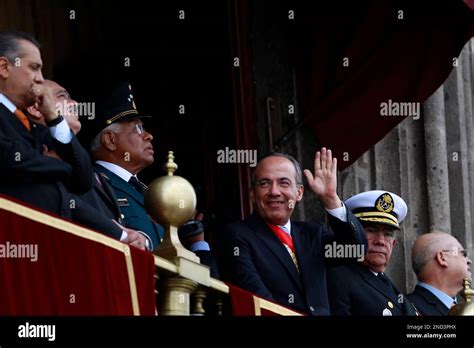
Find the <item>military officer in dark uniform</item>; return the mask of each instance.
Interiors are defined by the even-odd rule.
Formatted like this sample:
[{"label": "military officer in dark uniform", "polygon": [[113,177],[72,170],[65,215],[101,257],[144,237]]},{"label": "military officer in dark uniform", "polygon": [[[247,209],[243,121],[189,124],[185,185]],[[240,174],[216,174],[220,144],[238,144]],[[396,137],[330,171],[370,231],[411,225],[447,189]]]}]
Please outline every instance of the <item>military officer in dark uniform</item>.
[{"label": "military officer in dark uniform", "polygon": [[346,205],[360,221],[364,228],[368,239],[368,249],[363,261],[342,266],[329,270],[327,280],[330,307],[332,315],[354,315],[377,316],[408,315],[416,315],[416,310],[404,295],[399,292],[384,272],[389,262],[393,248],[396,244],[396,231],[400,230],[399,224],[403,221],[407,214],[407,205],[398,195],[385,191],[376,190],[361,193],[354,196],[345,201]]},{"label": "military officer in dark uniform", "polygon": [[152,142],[153,136],[144,129],[142,120],[150,117],[141,114],[137,111],[130,85],[125,82],[118,82],[109,88],[104,98],[99,103],[98,112],[93,122],[93,132],[95,136],[91,145],[91,154],[95,161],[94,171],[113,188],[120,210],[123,215],[122,221],[125,226],[143,232],[147,237],[147,249],[156,250],[164,233],[163,228],[157,223],[152,220],[145,210],[144,199],[145,185],[139,181],[137,174],[142,170],[154,162],[154,154]]},{"label": "military officer in dark uniform", "polygon": [[[147,248],[151,250],[156,250],[164,234],[163,228],[150,217],[146,211],[144,204],[144,194],[147,188],[138,178],[137,174],[154,162],[154,154],[152,142],[153,136],[143,128],[143,119],[151,117],[140,114],[137,110],[130,84],[122,81],[113,85],[99,106],[99,111],[94,121],[95,125],[96,135],[91,145],[91,153],[95,161],[94,168],[95,172],[113,188],[120,210],[123,215],[123,223],[126,227],[141,231],[147,235],[148,239]],[[187,240],[180,239],[192,251],[198,254],[202,253],[206,254],[210,252],[209,244],[203,240],[197,240],[193,243],[188,245]],[[189,236],[192,240],[195,236]]]}]

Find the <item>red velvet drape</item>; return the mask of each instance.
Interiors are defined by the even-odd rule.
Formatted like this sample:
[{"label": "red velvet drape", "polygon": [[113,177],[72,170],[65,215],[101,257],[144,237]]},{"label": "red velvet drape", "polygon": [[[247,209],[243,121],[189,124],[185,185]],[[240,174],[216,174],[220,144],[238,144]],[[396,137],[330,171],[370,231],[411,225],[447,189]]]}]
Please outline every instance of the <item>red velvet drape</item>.
[{"label": "red velvet drape", "polygon": [[[16,214],[0,208],[0,315],[133,315],[130,286],[124,253],[107,245],[75,235]],[[155,315],[154,272],[154,262],[152,254],[131,247],[131,251],[140,315]],[[10,252],[20,245],[37,246],[37,261],[31,258],[15,258]],[[46,219],[53,219],[45,214]]]},{"label": "red velvet drape", "polygon": [[[306,125],[313,129],[321,145],[331,148],[339,160],[339,169],[346,167],[382,138],[405,117],[381,116],[381,103],[391,100],[395,102],[423,102],[444,82],[453,68],[453,58],[457,57],[465,43],[474,35],[474,11],[461,0],[442,0],[438,1],[416,0],[374,0],[346,1],[342,0],[321,5],[317,2],[308,2],[295,6],[296,16],[293,33],[298,95]],[[347,161],[342,161],[344,152],[348,156]]]}]

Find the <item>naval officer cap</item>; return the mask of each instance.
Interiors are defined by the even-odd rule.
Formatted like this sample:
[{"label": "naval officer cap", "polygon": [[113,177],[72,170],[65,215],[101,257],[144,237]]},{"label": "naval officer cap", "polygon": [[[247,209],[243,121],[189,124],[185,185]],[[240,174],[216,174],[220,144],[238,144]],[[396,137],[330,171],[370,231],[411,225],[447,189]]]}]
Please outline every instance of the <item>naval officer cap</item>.
[{"label": "naval officer cap", "polygon": [[404,200],[396,194],[387,191],[377,190],[373,190],[360,193],[351,197],[345,201],[345,204],[359,220],[364,221],[385,224],[400,229],[399,225],[406,217],[408,209]]}]

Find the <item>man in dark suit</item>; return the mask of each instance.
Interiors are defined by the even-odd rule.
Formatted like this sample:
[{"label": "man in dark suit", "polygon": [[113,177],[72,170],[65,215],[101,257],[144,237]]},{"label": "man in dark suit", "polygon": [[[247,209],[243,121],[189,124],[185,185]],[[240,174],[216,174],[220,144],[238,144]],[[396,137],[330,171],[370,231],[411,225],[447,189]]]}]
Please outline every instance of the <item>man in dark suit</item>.
[{"label": "man in dark suit", "polygon": [[399,224],[406,217],[407,207],[403,199],[391,192],[376,190],[360,193],[350,198],[345,201],[346,205],[361,222],[367,235],[368,243],[368,250],[362,262],[354,263],[331,269],[328,273],[327,283],[332,314],[337,315],[379,316],[406,315],[416,315],[416,311],[409,301],[395,287],[384,271],[389,262],[393,248],[396,244],[395,231],[400,229]]},{"label": "man in dark suit", "polygon": [[463,279],[472,277],[470,270],[471,261],[467,255],[466,251],[455,237],[447,233],[436,231],[424,234],[418,237],[412,249],[412,266],[419,282],[412,293],[407,296],[414,305],[421,315],[439,316],[448,315],[450,308],[456,304],[456,295],[463,287]]},{"label": "man in dark suit", "polygon": [[300,312],[312,315],[330,315],[326,285],[326,266],[330,249],[337,245],[342,246],[347,245],[361,247],[362,253],[367,242],[361,225],[340,200],[336,192],[336,182],[337,160],[332,158],[331,151],[324,148],[315,155],[314,175],[308,170],[304,171],[311,191],[317,195],[328,212],[330,225],[335,234],[330,234],[321,223],[291,221],[290,219],[297,202],[301,201],[304,192],[301,169],[297,161],[289,155],[278,153],[270,154],[259,161],[252,179],[253,185],[250,192],[254,205],[255,211],[250,217],[239,223],[229,225],[223,233],[225,238],[221,276],[230,282],[257,295],[277,302]]},{"label": "man in dark suit", "polygon": [[[143,249],[145,249],[146,241],[144,236],[136,231],[125,227],[116,222],[121,222],[121,213],[116,200],[113,190],[102,177],[95,175],[93,189],[83,194],[79,195],[71,193],[69,198],[72,220],[130,245]],[[79,119],[78,106],[77,102],[73,100],[66,89],[54,81],[48,80],[44,80],[44,86],[50,89],[54,104],[58,110],[65,119],[74,135],[77,135],[82,126]],[[44,116],[35,104],[26,109],[28,117],[36,123],[45,125],[45,121]],[[52,157],[60,158],[54,149],[49,149],[50,144],[45,144],[43,152]]]},{"label": "man in dark suit", "polygon": [[[71,216],[68,191],[78,193],[87,192],[92,186],[92,171],[89,156],[79,143],[62,116],[57,114],[50,89],[43,85],[44,81],[41,70],[42,63],[38,42],[28,34],[19,32],[2,32],[0,36],[0,192],[67,218]],[[22,111],[35,103],[44,116],[47,127],[31,122]],[[60,159],[43,154],[45,142],[53,145]]]}]

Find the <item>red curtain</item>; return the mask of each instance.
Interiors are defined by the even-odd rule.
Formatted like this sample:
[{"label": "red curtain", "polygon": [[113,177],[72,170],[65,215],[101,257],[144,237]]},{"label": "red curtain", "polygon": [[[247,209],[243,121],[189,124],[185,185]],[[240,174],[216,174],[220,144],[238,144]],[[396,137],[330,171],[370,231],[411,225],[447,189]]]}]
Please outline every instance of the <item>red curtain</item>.
[{"label": "red curtain", "polygon": [[[320,7],[318,2],[296,5],[293,32],[298,95],[305,124],[313,129],[320,144],[331,148],[339,160],[339,170],[348,166],[395,127],[404,117],[381,116],[381,102],[423,102],[444,82],[453,68],[453,58],[457,57],[465,44],[474,34],[474,12],[463,0],[442,0],[438,1],[416,0],[376,0],[346,1],[342,0]],[[344,152],[350,157],[342,162]]]},{"label": "red curtain", "polygon": [[[25,208],[15,209],[20,214],[4,209],[4,200],[0,208],[0,315],[133,315],[131,289],[125,255],[123,251],[45,224],[34,220],[41,220],[66,222],[50,215],[41,213],[39,218],[33,216],[35,210],[26,210],[32,218],[21,216]],[[155,315],[154,272],[154,262],[152,254],[131,247],[130,251],[140,315]],[[14,257],[13,250],[24,247],[23,258]],[[88,230],[93,235],[115,243],[119,243],[107,237]],[[68,224],[72,231],[78,225]]]}]

